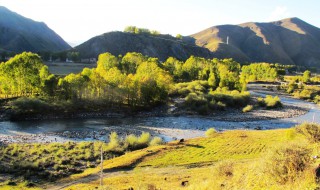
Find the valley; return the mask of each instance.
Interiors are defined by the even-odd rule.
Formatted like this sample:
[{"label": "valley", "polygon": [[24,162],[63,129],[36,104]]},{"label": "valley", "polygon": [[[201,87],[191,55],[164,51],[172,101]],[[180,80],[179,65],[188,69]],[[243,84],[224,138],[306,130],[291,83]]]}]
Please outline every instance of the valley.
[{"label": "valley", "polygon": [[[168,1],[110,1],[44,2],[29,1],[25,2],[2,1],[0,7],[0,189],[7,190],[137,190],[238,190],[277,189],[282,190],[320,189],[320,29],[315,25],[318,21],[311,18],[318,14],[318,9],[312,16],[312,11],[318,2],[313,2],[307,9],[292,0],[283,7],[271,2],[248,3],[244,1],[225,4],[217,1],[178,2]],[[83,42],[72,48],[54,29],[64,36],[70,42]],[[149,27],[161,27],[162,31],[129,25],[133,23]],[[271,4],[277,8],[268,16],[263,14],[272,10]],[[24,17],[10,9],[24,13]]]}]

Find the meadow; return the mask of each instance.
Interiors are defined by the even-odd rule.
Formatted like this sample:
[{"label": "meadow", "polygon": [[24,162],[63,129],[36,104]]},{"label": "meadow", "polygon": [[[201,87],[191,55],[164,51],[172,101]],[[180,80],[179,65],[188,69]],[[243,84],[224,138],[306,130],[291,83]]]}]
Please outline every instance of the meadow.
[{"label": "meadow", "polygon": [[[97,169],[90,169],[81,174],[72,175],[68,178],[63,180],[60,185],[67,183],[67,189],[71,190],[82,189],[316,189],[318,186],[315,180],[314,170],[320,161],[314,156],[319,154],[320,147],[319,142],[320,126],[313,124],[303,124],[295,128],[260,131],[254,131],[240,130],[210,133],[209,137],[185,140],[184,142],[175,141],[159,146],[155,146],[129,153],[115,159],[109,160],[104,163],[104,172],[103,187],[99,186],[100,182]],[[96,178],[87,178],[96,175]]]}]

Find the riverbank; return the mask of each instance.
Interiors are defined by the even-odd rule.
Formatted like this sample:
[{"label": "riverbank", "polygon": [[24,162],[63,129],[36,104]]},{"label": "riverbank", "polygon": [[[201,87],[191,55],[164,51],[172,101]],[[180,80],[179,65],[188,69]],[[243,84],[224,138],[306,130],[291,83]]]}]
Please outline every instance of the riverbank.
[{"label": "riverbank", "polygon": [[[315,115],[314,111],[318,109],[316,105],[311,103],[295,99],[282,95],[280,97],[284,107],[270,110],[258,107],[255,107],[253,111],[245,113],[240,109],[229,109],[219,112],[211,113],[207,116],[201,116],[195,113],[172,111],[172,107],[168,106],[157,107],[152,111],[138,112],[131,114],[111,111],[91,113],[82,112],[70,115],[61,118],[53,115],[41,118],[32,118],[26,121],[20,121],[16,122],[4,121],[0,122],[0,144],[21,143],[44,143],[74,141],[92,141],[97,140],[108,141],[108,135],[115,130],[123,139],[126,135],[131,134],[139,135],[144,131],[149,132],[154,136],[161,136],[165,141],[169,141],[182,138],[191,138],[204,136],[204,132],[209,128],[213,127],[219,130],[244,129],[262,129],[285,128],[293,126],[304,121],[312,122],[312,114]],[[252,94],[253,100],[259,96],[264,96],[266,92],[255,90]],[[272,93],[275,95],[271,90],[266,93]]]}]

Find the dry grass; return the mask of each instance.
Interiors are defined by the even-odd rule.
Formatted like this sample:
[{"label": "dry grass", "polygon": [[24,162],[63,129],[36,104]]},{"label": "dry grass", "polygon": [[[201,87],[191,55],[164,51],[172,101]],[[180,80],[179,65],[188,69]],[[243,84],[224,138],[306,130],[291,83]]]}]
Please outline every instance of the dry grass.
[{"label": "dry grass", "polygon": [[[150,147],[144,150],[136,151],[110,161],[103,166],[106,168],[116,168],[127,166],[134,167],[134,169],[120,172],[107,172],[108,177],[104,178],[104,189],[127,189],[131,187],[135,189],[234,189],[306,189],[311,188],[315,189],[316,185],[314,179],[313,169],[315,164],[308,156],[310,152],[304,150],[308,149],[317,152],[320,150],[319,145],[310,143],[305,136],[294,129],[278,129],[280,130],[258,131],[228,131],[223,133],[219,133],[215,136],[210,138],[200,138],[188,140],[182,143],[174,142],[162,146]],[[292,169],[290,174],[283,170],[277,171],[290,177],[290,180],[280,181],[272,176],[273,169],[269,165],[269,161],[276,162],[278,166],[286,166],[287,161],[294,164],[291,166],[299,166],[297,170],[297,177]],[[94,189],[99,186],[99,181],[93,181],[88,183],[73,185],[67,189]],[[300,155],[304,155],[303,159],[297,159]],[[305,163],[304,167],[300,168],[301,162]],[[302,145],[295,149],[297,143]],[[182,186],[182,182],[186,182],[186,186]],[[273,160],[269,157],[280,159]],[[294,151],[288,150],[288,146]],[[282,153],[291,154],[287,156]],[[277,152],[278,157],[274,157]]]}]

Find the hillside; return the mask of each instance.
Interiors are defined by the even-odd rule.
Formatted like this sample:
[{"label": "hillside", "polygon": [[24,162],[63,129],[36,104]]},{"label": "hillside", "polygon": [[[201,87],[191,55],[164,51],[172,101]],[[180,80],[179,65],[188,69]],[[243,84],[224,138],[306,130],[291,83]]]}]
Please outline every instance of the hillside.
[{"label": "hillside", "polygon": [[[208,58],[233,58],[238,61],[243,63],[248,62],[266,62],[286,64],[293,64],[310,67],[320,67],[320,29],[313,26],[297,18],[290,18],[282,20],[268,23],[259,23],[251,22],[238,25],[222,25],[212,27],[190,36],[185,37],[181,40],[168,35],[159,35],[137,34],[118,32],[110,32],[93,38],[76,47],[75,50],[80,52],[81,57],[85,58],[96,57],[101,53],[105,52],[109,52],[115,55],[124,54],[128,52],[138,52],[153,57],[158,57],[162,62],[171,56],[175,57],[181,60],[185,60],[192,55]],[[227,37],[230,38],[227,45]]]},{"label": "hillside", "polygon": [[17,52],[17,53],[25,51],[39,52],[40,51],[61,51],[69,49],[70,47],[61,37],[48,27],[45,23],[41,22],[37,22],[30,19],[24,17],[0,5],[0,51]]},{"label": "hillside", "polygon": [[94,37],[91,39],[76,47],[75,48],[76,51],[80,52],[81,57],[87,58],[94,57],[98,57],[98,55],[105,52],[109,52],[114,55],[124,55],[128,52],[137,52],[141,53],[150,57],[158,57],[161,61],[165,61],[169,56],[175,57],[182,60],[186,60],[188,58],[192,55],[208,58],[213,57],[212,53],[208,50],[204,48],[199,47],[186,40],[183,41],[168,35],[160,35],[140,34],[136,34],[121,32],[110,32]]},{"label": "hillside", "polygon": [[[196,41],[197,45],[208,49],[221,57],[232,57],[240,61],[255,62],[267,62],[287,64],[293,64],[307,66],[320,67],[320,29],[313,26],[297,18],[290,18],[282,20],[268,23],[257,23],[251,22],[238,25],[222,25],[209,28],[198,33],[191,35]],[[229,37],[228,45],[227,42],[227,38]]]}]

